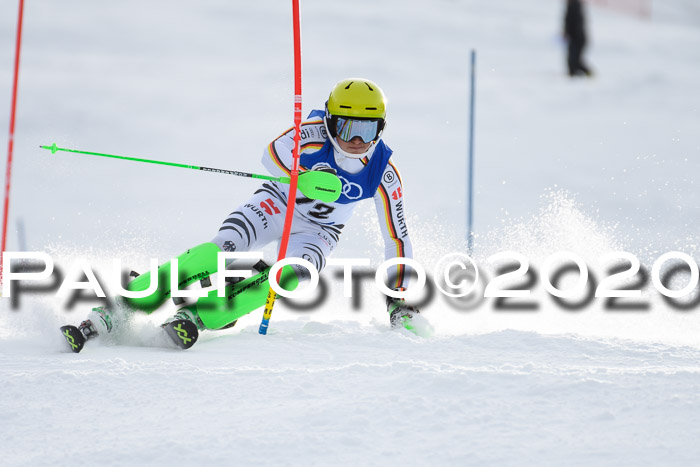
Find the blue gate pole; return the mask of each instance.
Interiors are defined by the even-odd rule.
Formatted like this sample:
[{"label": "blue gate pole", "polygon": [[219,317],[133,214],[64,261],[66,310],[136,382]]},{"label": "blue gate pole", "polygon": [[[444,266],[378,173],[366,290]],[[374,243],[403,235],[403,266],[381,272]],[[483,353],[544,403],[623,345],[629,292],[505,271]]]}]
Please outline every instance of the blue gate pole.
[{"label": "blue gate pole", "polygon": [[474,124],[475,102],[475,79],[476,57],[476,50],[472,49],[471,53],[470,106],[468,164],[468,180],[467,221],[467,245],[469,257],[473,255],[473,251],[474,234],[473,227],[474,195]]}]

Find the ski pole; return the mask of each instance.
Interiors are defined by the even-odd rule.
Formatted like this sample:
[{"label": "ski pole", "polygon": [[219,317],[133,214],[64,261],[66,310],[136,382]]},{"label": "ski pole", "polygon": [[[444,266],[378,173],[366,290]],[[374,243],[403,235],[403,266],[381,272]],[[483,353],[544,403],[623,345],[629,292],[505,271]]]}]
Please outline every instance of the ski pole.
[{"label": "ski pole", "polygon": [[[288,184],[292,181],[290,177],[277,177],[237,171],[199,166],[154,160],[101,153],[72,149],[61,148],[54,143],[50,146],[43,145],[39,148],[50,150],[53,155],[58,151],[126,160],[170,166],[237,176],[267,180]],[[318,171],[307,171],[300,174],[298,181],[298,188],[307,198],[320,200],[326,202],[332,202],[337,200],[340,195],[342,186],[340,180],[334,175],[330,173]]]}]

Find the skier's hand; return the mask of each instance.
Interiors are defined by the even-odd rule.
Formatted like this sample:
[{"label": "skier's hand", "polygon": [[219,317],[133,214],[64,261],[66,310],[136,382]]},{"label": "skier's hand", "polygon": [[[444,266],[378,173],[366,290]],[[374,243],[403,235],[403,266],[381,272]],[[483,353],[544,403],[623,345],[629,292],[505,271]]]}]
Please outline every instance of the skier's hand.
[{"label": "skier's hand", "polygon": [[297,186],[300,192],[307,198],[312,199],[319,200],[326,203],[337,201],[342,192],[342,183],[336,175],[336,171],[330,166],[320,165],[312,170],[299,173]]},{"label": "skier's hand", "polygon": [[314,171],[324,172],[334,174],[332,175],[337,175],[337,173],[336,169],[333,168],[328,166],[322,166],[317,168],[311,169]]}]

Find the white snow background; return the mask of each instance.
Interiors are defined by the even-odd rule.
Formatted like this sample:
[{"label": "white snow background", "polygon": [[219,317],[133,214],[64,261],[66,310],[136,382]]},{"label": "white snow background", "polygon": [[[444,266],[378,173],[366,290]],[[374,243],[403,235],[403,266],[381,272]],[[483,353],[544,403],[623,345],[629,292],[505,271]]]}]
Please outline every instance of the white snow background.
[{"label": "white snow background", "polygon": [[[634,310],[608,310],[601,298],[576,311],[557,305],[539,281],[531,287],[535,311],[498,311],[492,298],[468,307],[436,293],[420,307],[436,332],[429,339],[390,329],[382,298],[370,280],[363,282],[357,308],[342,293],[342,282],[328,269],[329,296],[311,311],[301,312],[282,302],[276,305],[268,337],[258,335],[259,311],[244,318],[231,330],[203,335],[195,347],[183,352],[157,346],[158,326],[175,307],[136,320],[127,336],[89,343],[80,355],[66,352],[57,326],[81,321],[95,301],[70,305],[50,293],[23,293],[16,309],[4,296],[0,316],[0,444],[3,465],[53,465],[69,461],[101,465],[697,465],[700,454],[700,355],[698,305],[685,312],[672,307],[647,283]],[[600,256],[620,250],[634,253],[648,270],[663,252],[679,250],[698,260],[700,145],[700,11],[695,0],[655,0],[650,21],[591,6],[587,11],[591,42],[587,56],[596,73],[595,79],[568,80],[561,34],[564,2],[552,0],[302,1],[304,112],[321,107],[335,81],[360,75],[379,82],[390,100],[385,138],[402,173],[415,256],[430,274],[442,255],[465,251],[469,52],[477,49],[475,261],[493,278],[487,258],[498,251],[517,250],[537,269],[550,254],[567,249],[581,256],[599,281],[607,273]],[[85,258],[103,277],[116,256],[133,269],[145,269],[151,256],[164,260],[213,237],[224,217],[257,188],[255,181],[209,173],[40,150],[42,144],[259,173],[264,146],[293,123],[291,1],[136,1],[26,1],[8,250],[20,249],[19,221],[25,226],[27,250],[49,252],[65,272],[76,258]],[[368,257],[378,266],[384,257],[372,203],[368,201],[345,230],[336,257]],[[9,127],[17,1],[0,0],[0,129]]]}]

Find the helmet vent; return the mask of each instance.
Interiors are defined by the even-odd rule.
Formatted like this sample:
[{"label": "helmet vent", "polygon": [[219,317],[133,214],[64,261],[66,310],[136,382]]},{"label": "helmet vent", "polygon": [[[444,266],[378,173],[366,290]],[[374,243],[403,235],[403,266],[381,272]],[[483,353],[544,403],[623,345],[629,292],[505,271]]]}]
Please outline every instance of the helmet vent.
[{"label": "helmet vent", "polygon": [[352,109],[352,107],[347,105],[339,105],[340,108]]},{"label": "helmet vent", "polygon": [[[370,84],[365,82],[364,84],[367,86],[370,91],[374,91],[374,89],[369,85]],[[346,90],[350,88],[354,82],[350,82],[345,88]]]}]

